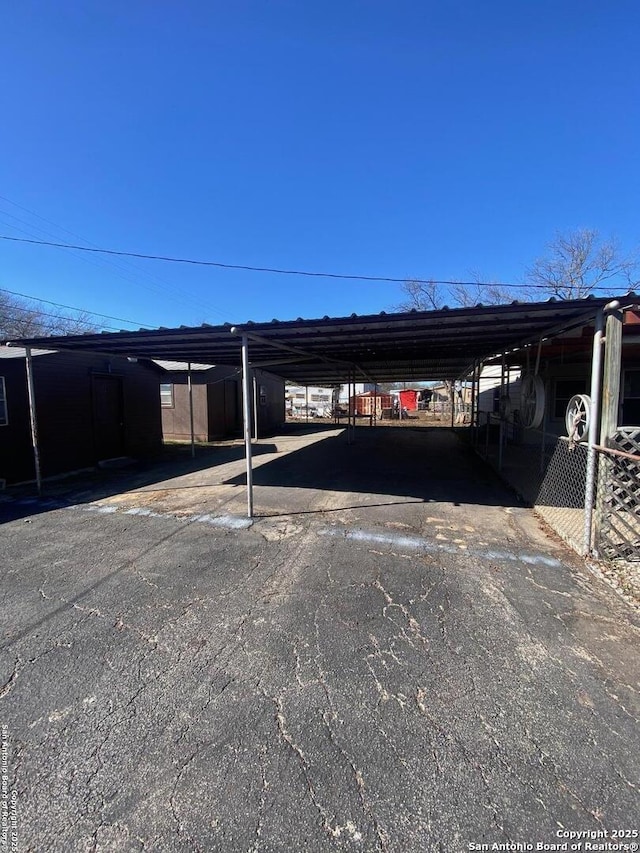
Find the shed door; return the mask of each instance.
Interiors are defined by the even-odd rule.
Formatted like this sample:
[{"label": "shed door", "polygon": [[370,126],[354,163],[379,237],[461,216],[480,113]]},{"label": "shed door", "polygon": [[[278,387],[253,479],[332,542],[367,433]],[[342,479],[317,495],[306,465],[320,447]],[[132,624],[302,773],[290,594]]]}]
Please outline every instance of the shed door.
[{"label": "shed door", "polygon": [[122,379],[116,376],[93,376],[93,385],[94,439],[97,459],[102,460],[122,456],[124,452],[124,429]]},{"label": "shed door", "polygon": [[238,406],[238,383],[234,380],[224,380],[224,399],[225,421],[224,429],[225,435],[233,435],[237,433],[240,428]]}]

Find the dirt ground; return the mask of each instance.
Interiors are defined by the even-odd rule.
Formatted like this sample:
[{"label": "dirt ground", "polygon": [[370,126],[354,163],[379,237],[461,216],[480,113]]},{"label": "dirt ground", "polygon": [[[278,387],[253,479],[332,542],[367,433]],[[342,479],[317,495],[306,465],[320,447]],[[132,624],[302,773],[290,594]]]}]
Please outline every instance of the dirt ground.
[{"label": "dirt ground", "polygon": [[[451,414],[443,414],[426,411],[412,411],[405,417],[401,419],[376,419],[375,426],[412,428],[419,427],[451,427]],[[332,418],[311,418],[307,421],[303,418],[287,417],[287,423],[300,425],[311,424],[329,426],[327,425],[345,426],[347,419],[345,415],[337,424]],[[361,426],[369,426],[369,417],[357,417],[357,423]]]}]

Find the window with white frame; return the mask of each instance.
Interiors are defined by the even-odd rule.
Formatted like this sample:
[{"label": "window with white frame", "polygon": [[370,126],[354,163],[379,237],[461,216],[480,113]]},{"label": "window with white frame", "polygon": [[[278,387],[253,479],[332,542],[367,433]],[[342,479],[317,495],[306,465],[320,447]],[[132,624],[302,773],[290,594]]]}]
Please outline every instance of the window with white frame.
[{"label": "window with white frame", "polygon": [[174,397],[173,384],[169,383],[160,383],[160,390],[161,408],[174,408]]},{"label": "window with white frame", "polygon": [[7,425],[8,423],[8,415],[6,395],[5,381],[4,377],[0,377],[0,426]]}]

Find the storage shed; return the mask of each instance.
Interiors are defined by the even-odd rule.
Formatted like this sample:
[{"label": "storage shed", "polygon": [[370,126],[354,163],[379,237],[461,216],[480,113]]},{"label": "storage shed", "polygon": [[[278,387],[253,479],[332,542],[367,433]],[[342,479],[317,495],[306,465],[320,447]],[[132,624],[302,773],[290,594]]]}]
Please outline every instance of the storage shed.
[{"label": "storage shed", "polygon": [[398,393],[401,408],[408,411],[417,411],[421,391],[414,389],[402,389],[396,393]]},{"label": "storage shed", "polygon": [[[148,457],[160,452],[162,442],[159,391],[160,370],[152,363],[96,354],[34,350],[32,354],[34,389],[38,420],[38,431],[42,476],[48,477],[95,466],[100,461],[117,457]],[[0,346],[0,480],[10,483],[34,480],[35,467],[29,416],[29,405],[26,374],[26,350]]]},{"label": "storage shed", "polygon": [[[242,436],[242,401],[240,371],[234,367],[191,364],[191,378],[194,440],[204,442]],[[191,437],[191,414],[189,398],[189,369],[187,364],[167,361],[156,361],[164,373],[160,381],[163,439],[169,441],[189,441]],[[285,401],[284,380],[256,368],[254,375],[253,390],[254,394],[253,407],[257,415],[258,435],[265,435],[275,431],[285,420]]]},{"label": "storage shed", "polygon": [[382,409],[392,408],[393,403],[393,399],[391,395],[386,393],[380,393],[374,394],[374,392],[369,391],[356,395],[352,400],[351,404],[353,409],[355,399],[355,411],[357,415],[366,416],[371,416],[375,409],[376,417],[381,418]]}]

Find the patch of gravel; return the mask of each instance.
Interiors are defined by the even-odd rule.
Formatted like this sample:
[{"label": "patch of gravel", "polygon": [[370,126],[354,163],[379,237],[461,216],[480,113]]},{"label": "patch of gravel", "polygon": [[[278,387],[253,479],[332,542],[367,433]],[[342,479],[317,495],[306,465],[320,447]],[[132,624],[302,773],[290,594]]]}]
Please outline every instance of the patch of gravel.
[{"label": "patch of gravel", "polygon": [[589,558],[585,563],[593,573],[600,577],[610,586],[614,589],[636,610],[640,613],[640,562],[635,562],[618,560],[614,562],[605,562]]}]

